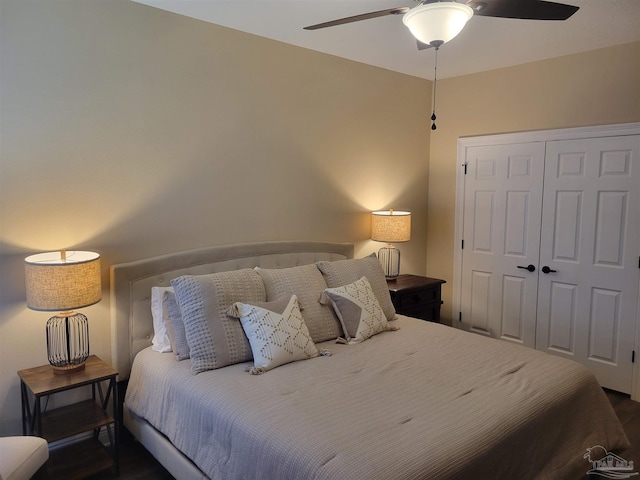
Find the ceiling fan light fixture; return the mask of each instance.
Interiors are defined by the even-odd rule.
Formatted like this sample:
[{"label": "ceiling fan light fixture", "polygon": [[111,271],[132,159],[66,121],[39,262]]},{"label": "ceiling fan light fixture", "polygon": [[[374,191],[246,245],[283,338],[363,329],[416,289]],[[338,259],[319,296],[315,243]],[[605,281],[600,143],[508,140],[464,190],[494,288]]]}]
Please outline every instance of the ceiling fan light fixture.
[{"label": "ceiling fan light fixture", "polygon": [[435,2],[421,5],[413,8],[403,15],[403,22],[409,29],[416,39],[423,43],[430,45],[434,42],[440,42],[445,43],[451,40],[461,32],[467,22],[473,15],[473,9],[467,5],[454,2]]}]

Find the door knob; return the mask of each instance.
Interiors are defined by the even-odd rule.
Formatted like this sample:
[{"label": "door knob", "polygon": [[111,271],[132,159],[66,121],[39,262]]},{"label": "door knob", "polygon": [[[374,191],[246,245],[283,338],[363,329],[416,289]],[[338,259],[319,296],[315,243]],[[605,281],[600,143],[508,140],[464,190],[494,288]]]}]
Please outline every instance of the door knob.
[{"label": "door knob", "polygon": [[546,265],[542,267],[541,271],[546,274],[551,273],[556,273],[557,271],[552,269]]},{"label": "door knob", "polygon": [[528,270],[530,272],[534,272],[536,268],[535,267],[534,265],[530,264],[527,266],[522,266],[518,265],[517,268],[522,269]]}]

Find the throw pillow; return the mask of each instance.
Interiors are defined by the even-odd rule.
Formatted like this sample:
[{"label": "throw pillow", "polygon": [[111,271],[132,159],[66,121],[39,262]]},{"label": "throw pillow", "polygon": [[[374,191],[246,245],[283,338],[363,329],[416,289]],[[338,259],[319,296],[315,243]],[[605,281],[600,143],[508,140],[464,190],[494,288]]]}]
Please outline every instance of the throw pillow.
[{"label": "throw pillow", "polygon": [[367,278],[362,277],[355,282],[338,288],[329,288],[325,290],[327,296],[342,324],[347,343],[359,343],[381,332],[391,329]]},{"label": "throw pillow", "polygon": [[228,308],[235,302],[258,302],[267,300],[261,277],[251,269],[238,270],[197,276],[186,275],[171,280],[185,327],[187,341],[189,346],[193,374],[251,360],[252,356],[251,347],[240,324],[226,313]]},{"label": "throw pillow", "polygon": [[363,276],[367,277],[387,320],[391,321],[396,318],[394,305],[393,306],[382,267],[374,252],[370,256],[359,259],[352,259],[332,261],[333,262],[326,261],[318,262],[317,266],[322,273],[329,288],[336,288],[354,282]]},{"label": "throw pillow", "polygon": [[255,369],[261,369],[251,373],[261,373],[287,363],[317,357],[319,353],[310,335],[301,313],[297,297],[293,295],[289,298],[284,298],[273,302],[250,304],[238,302],[233,305],[229,311],[230,315],[238,317],[247,336],[252,350]]},{"label": "throw pillow", "polygon": [[327,285],[322,275],[314,264],[279,269],[266,269],[256,268],[257,273],[262,277],[265,286],[267,301],[272,301],[284,297],[289,298],[293,295],[297,296],[301,309],[305,312],[304,317],[309,331],[314,342],[318,343],[335,339],[341,335],[341,330],[339,322],[328,305],[320,304],[320,298]]}]

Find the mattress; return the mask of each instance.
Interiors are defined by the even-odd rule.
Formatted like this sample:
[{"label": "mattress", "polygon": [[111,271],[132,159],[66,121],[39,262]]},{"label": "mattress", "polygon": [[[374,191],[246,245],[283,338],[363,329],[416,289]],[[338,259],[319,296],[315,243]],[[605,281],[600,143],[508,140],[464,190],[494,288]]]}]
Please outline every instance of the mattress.
[{"label": "mattress", "polygon": [[257,376],[245,372],[250,362],[192,375],[189,360],[177,362],[172,355],[145,349],[135,357],[125,401],[126,408],[158,429],[211,479],[345,479],[581,478],[591,466],[583,457],[588,448],[599,444],[609,451],[625,449],[629,444],[611,405],[592,374],[580,364],[516,345],[479,336],[437,324],[400,316],[394,323],[400,330],[381,333],[356,346],[326,342],[317,346],[331,350],[332,355],[287,364]]}]

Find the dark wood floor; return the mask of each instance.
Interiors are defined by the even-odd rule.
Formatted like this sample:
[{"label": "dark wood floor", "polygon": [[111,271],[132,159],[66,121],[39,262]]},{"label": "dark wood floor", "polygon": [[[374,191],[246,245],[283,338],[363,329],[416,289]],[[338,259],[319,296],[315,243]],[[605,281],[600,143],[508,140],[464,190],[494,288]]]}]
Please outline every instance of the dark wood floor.
[{"label": "dark wood floor", "polygon": [[[142,446],[127,435],[121,443],[120,454],[121,471],[120,480],[140,480],[144,479],[163,480],[172,480],[173,478]],[[631,448],[619,454],[640,467],[640,403],[630,400],[630,396],[606,390],[607,395],[615,410],[626,432],[631,444]],[[90,480],[109,480],[117,478],[112,474],[107,472],[100,475],[93,476]]]},{"label": "dark wood floor", "polygon": [[607,390],[606,392],[609,399],[613,406],[615,411],[623,426],[632,447],[623,452],[620,452],[620,456],[629,461],[633,461],[636,468],[640,468],[640,402],[631,401],[629,395],[627,395]]},{"label": "dark wood floor", "polygon": [[174,477],[165,470],[159,462],[139,443],[126,431],[119,445],[120,472],[120,476],[116,477],[110,470],[90,477],[89,480],[110,480],[114,479],[125,480],[174,480]]}]

